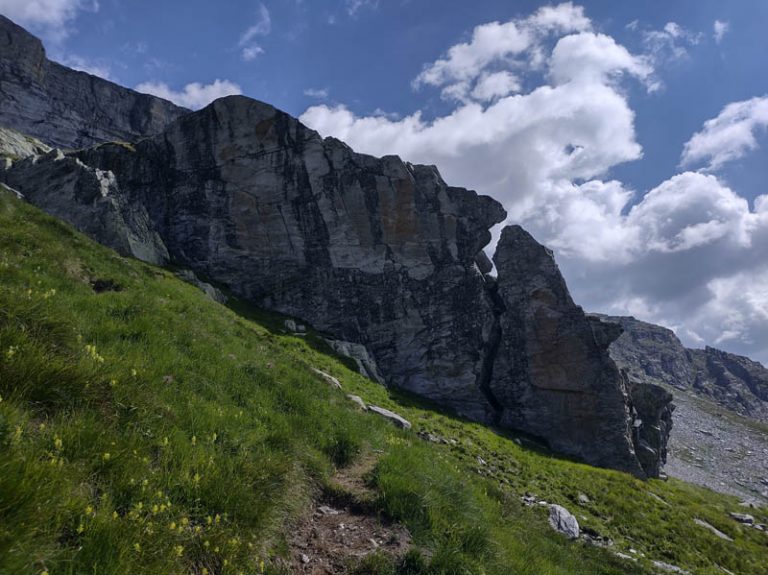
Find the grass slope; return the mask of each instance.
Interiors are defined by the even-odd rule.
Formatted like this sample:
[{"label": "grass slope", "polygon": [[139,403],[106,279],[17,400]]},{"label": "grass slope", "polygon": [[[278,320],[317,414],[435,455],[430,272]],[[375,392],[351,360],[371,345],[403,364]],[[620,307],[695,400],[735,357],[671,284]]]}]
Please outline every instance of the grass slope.
[{"label": "grass slope", "polygon": [[[381,457],[370,478],[378,510],[406,524],[424,553],[398,566],[377,555],[356,568],[361,573],[593,574],[652,573],[649,559],[662,560],[701,574],[723,573],[717,565],[739,574],[767,574],[768,536],[730,520],[726,512],[739,510],[737,501],[675,481],[644,483],[622,473],[596,469],[519,446],[515,440],[443,413],[370,382],[304,339],[280,334],[270,317],[241,305],[238,313],[211,301],[167,271],[116,255],[0,189],[0,574],[252,574],[284,572],[279,558],[289,552],[284,534],[337,467],[348,465],[364,452]],[[570,508],[586,526],[616,540],[614,550],[637,549],[639,562],[620,560],[610,551],[568,541],[546,527],[546,508],[522,506],[519,496],[526,491]],[[346,391],[398,412],[413,422],[414,432],[399,431],[374,415],[358,412],[343,394],[312,373],[313,366],[338,376]],[[735,539],[728,543],[692,522],[695,517],[708,522]],[[421,441],[414,431],[426,431],[455,440],[455,445]],[[96,294],[90,283],[96,280],[111,289]],[[578,494],[587,494],[591,503],[578,505]],[[765,512],[753,512],[766,523]]]}]

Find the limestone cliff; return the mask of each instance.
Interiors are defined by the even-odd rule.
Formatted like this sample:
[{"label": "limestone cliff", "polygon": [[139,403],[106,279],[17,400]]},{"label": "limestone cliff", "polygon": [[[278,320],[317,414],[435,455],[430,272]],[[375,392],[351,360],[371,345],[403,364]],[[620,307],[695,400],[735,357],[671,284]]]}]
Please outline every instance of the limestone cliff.
[{"label": "limestone cliff", "polygon": [[168,123],[189,111],[160,98],[135,92],[108,81],[83,72],[73,70],[47,59],[42,42],[4,16],[0,16],[0,126],[6,126],[35,137],[50,145],[65,148],[78,148],[105,141],[132,141],[137,138],[162,131]]}]

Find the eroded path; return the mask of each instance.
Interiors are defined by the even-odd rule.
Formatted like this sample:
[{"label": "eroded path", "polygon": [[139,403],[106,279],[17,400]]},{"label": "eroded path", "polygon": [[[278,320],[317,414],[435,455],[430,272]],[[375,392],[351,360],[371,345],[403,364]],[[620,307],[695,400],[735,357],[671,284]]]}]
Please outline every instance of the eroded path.
[{"label": "eroded path", "polygon": [[372,505],[374,493],[366,484],[365,477],[376,465],[375,454],[368,454],[350,467],[339,470],[331,480],[331,488],[318,499],[308,515],[299,522],[289,539],[291,547],[291,569],[294,574],[321,575],[336,575],[345,572],[367,555],[376,551],[396,557],[404,555],[411,546],[411,536],[403,526],[390,522],[376,513]]}]

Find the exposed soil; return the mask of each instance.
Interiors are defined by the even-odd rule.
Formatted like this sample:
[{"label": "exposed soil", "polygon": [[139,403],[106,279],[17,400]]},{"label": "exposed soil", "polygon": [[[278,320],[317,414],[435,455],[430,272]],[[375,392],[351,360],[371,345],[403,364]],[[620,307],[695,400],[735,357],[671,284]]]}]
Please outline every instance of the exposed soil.
[{"label": "exposed soil", "polygon": [[331,480],[332,489],[318,499],[308,515],[303,518],[295,528],[289,540],[291,548],[290,566],[293,574],[322,575],[336,575],[344,572],[365,556],[375,551],[398,557],[404,555],[411,546],[411,536],[403,526],[391,522],[377,514],[370,503],[374,493],[367,487],[364,477],[375,465],[377,459],[370,454],[352,466],[338,471]]}]

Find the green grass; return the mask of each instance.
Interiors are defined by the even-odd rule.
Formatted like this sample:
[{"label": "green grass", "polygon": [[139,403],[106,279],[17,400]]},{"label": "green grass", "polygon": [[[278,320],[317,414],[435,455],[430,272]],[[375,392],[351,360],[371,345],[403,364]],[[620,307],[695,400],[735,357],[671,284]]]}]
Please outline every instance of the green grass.
[{"label": "green grass", "polygon": [[[651,573],[647,560],[626,563],[605,550],[567,541],[547,528],[545,508],[525,508],[518,497],[527,491],[570,508],[583,524],[615,540],[615,550],[635,549],[647,557],[675,564],[698,574],[722,573],[716,563],[738,574],[765,574],[768,536],[728,519],[727,512],[739,509],[736,500],[675,481],[643,483],[627,475],[593,468],[520,446],[514,439],[433,409],[429,405],[374,384],[331,355],[317,333],[304,338],[281,334],[279,318],[234,301],[233,310],[215,303],[168,271],[116,255],[0,190],[0,574],[195,574],[280,573],[291,523],[327,483],[335,467],[349,465],[364,451],[381,457],[370,478],[377,510],[408,525],[419,549],[397,563],[376,554],[350,572],[457,574],[596,574]],[[413,432],[399,431],[374,415],[357,412],[344,396],[347,391],[400,413],[414,423]],[[692,522],[697,516],[733,537],[734,543],[723,542]],[[310,370],[315,366],[340,378],[345,391],[333,390]],[[416,431],[430,431],[457,443],[440,445],[419,440]],[[94,280],[111,280],[117,289],[96,293],[90,286]],[[580,492],[591,498],[587,506],[576,503]],[[757,520],[768,522],[761,510]]]}]

